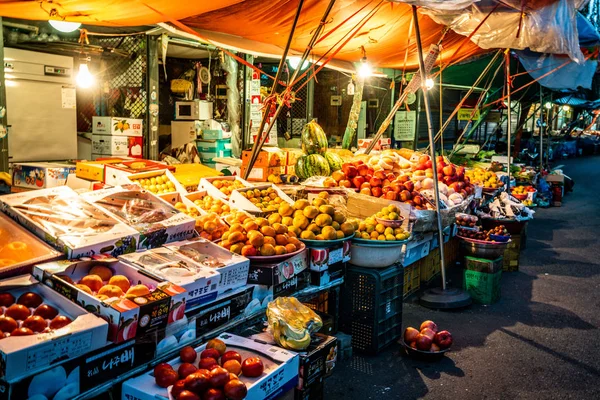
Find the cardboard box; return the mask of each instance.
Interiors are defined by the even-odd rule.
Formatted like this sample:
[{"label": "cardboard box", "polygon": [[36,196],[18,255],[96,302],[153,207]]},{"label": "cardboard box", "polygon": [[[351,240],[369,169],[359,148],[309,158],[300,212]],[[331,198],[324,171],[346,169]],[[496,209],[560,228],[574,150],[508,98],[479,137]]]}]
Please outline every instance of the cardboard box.
[{"label": "cardboard box", "polygon": [[213,177],[201,178],[198,187],[199,192],[203,190],[205,191],[214,198],[219,198],[226,199],[230,196],[228,196],[213,185],[214,180],[227,181],[237,181],[241,183],[245,187],[253,187],[250,183],[243,179],[239,176],[224,176],[220,177]]},{"label": "cardboard box", "polygon": [[[268,148],[270,147],[264,147],[259,153],[257,157],[253,166],[256,167],[278,167],[287,165],[287,153],[284,151],[276,147]],[[244,150],[242,153],[242,165],[245,166],[249,165],[250,160],[252,152],[251,150]]]},{"label": "cardboard box", "polygon": [[[241,175],[241,164],[239,165],[233,165],[231,164],[218,161],[219,162],[215,162],[214,169],[221,173],[225,176],[237,176]],[[231,158],[223,158],[227,160]],[[222,158],[217,158],[217,159],[221,160]]]},{"label": "cardboard box", "polygon": [[290,166],[294,166],[296,163],[298,158],[302,157],[305,153],[299,148],[282,148],[281,150],[285,152],[286,152],[287,157],[286,158],[286,164],[284,165]]},{"label": "cardboard box", "polygon": [[128,160],[124,160],[118,163],[109,163],[104,166],[104,182],[109,185],[115,186],[130,182],[126,179],[131,175],[147,172],[154,172],[168,170],[172,173],[176,170],[176,166],[170,166],[160,162],[142,159],[130,159]]},{"label": "cardboard box", "polygon": [[[81,197],[100,208],[137,231],[140,235],[137,245],[138,250],[159,247],[166,243],[188,239],[194,236],[195,228],[195,219],[177,210],[170,204],[149,192],[143,190],[137,185],[126,185],[84,193]],[[139,204],[144,204],[141,209]]]},{"label": "cardboard box", "polygon": [[493,304],[499,300],[501,295],[501,277],[502,271],[498,271],[494,273],[489,273],[465,270],[464,273],[464,287],[471,297],[474,302],[481,304],[488,305]]},{"label": "cardboard box", "polygon": [[75,173],[78,178],[85,179],[93,181],[105,182],[105,165],[112,164],[117,164],[127,160],[123,158],[110,158],[106,159],[94,161],[78,161],[76,164],[76,169]]},{"label": "cardboard box", "polygon": [[84,179],[79,178],[73,173],[68,176],[66,183],[66,186],[78,192],[82,192],[102,189],[106,185],[99,181],[92,181]]},{"label": "cardboard box", "polygon": [[507,246],[503,256],[503,271],[510,272],[518,271],[520,256],[521,246],[521,235],[511,235],[511,242]]},{"label": "cardboard box", "polygon": [[294,205],[294,201],[287,195],[277,186],[273,184],[264,184],[248,188],[234,190],[231,195],[229,201],[232,207],[255,214],[264,214],[264,212],[254,204],[245,197],[240,194],[249,190],[258,190],[262,191],[271,188],[273,188],[279,197],[290,205]]},{"label": "cardboard box", "polygon": [[[226,343],[228,349],[237,351],[241,354],[243,359],[255,356],[259,356],[265,365],[265,370],[260,377],[250,379],[243,376],[239,378],[247,385],[248,393],[244,400],[267,400],[274,399],[296,386],[298,381],[299,359],[298,354],[273,346],[227,333],[223,333],[218,338]],[[122,386],[122,398],[129,400],[154,400],[162,398],[169,398],[168,388],[161,388],[155,382],[152,370],[141,376],[125,381]],[[169,362],[177,371],[181,360],[177,357]],[[205,344],[196,348],[198,354],[205,349]],[[195,363],[199,361],[199,355]]]},{"label": "cardboard box", "polygon": [[564,183],[565,176],[561,174],[548,174],[545,178],[546,182],[551,183],[565,184]]},{"label": "cardboard box", "polygon": [[[185,289],[168,282],[162,280],[146,271],[139,270],[128,264],[111,257],[100,255],[85,259],[57,261],[34,266],[33,275],[40,281],[68,299],[101,317],[109,322],[108,339],[115,343],[120,343],[133,338],[142,336],[156,329],[163,329],[168,325],[184,317],[183,301],[186,294]],[[79,282],[84,276],[88,275],[91,267],[101,265],[108,267],[116,275],[123,275],[128,278],[131,285],[144,285],[152,290],[149,294],[132,298],[111,298],[104,300],[99,299],[61,278],[61,276],[69,277],[74,282]]]},{"label": "cardboard box", "polygon": [[143,157],[142,153],[143,149],[143,138],[134,136],[124,136],[102,135],[93,134],[92,137],[92,154],[99,156],[124,156],[141,159]]},{"label": "cardboard box", "polygon": [[[373,150],[382,150],[389,149],[391,146],[391,138],[382,138],[377,141],[377,142],[374,147]],[[358,148],[368,148],[368,147],[373,140],[374,139],[358,139]]]},{"label": "cardboard box", "polygon": [[134,266],[134,267],[148,271],[162,279],[173,283],[186,290],[186,295],[184,299],[184,308],[187,310],[197,307],[202,304],[215,300],[217,298],[218,284],[220,280],[220,274],[213,269],[191,261],[179,256],[175,252],[164,247],[128,254],[119,257],[119,259]]},{"label": "cardboard box", "polygon": [[27,292],[34,292],[41,296],[46,304],[53,306],[59,311],[59,315],[66,316],[72,320],[70,324],[62,328],[45,333],[39,333],[32,336],[11,336],[0,340],[0,355],[2,359],[0,366],[0,373],[4,379],[8,381],[33,374],[65,359],[71,359],[107,345],[108,324],[102,319],[90,314],[84,309],[70,302],[47,287],[43,285],[31,275],[27,274],[0,281],[0,292],[12,294],[16,298]]},{"label": "cardboard box", "polygon": [[[121,254],[134,251],[140,239],[137,231],[121,222],[110,214],[88,202],[71,189],[65,186],[12,194],[0,197],[0,208],[8,215],[30,231],[63,253],[69,258],[79,258],[101,253]],[[30,207],[35,204],[35,208]]]},{"label": "cardboard box", "polygon": [[345,272],[346,262],[339,262],[329,266],[328,269],[319,271],[311,270],[311,285],[316,286],[323,286],[335,281],[341,279],[345,276]]},{"label": "cardboard box", "polygon": [[218,294],[224,293],[229,290],[235,289],[246,285],[248,279],[249,263],[249,259],[233,253],[211,242],[199,238],[194,240],[171,243],[166,246],[169,249],[176,252],[180,257],[202,264],[215,269],[220,275],[220,279],[218,287]]},{"label": "cardboard box", "polygon": [[143,137],[143,119],[138,119],[115,117],[104,117],[94,116],[92,120],[92,133],[97,134],[123,136],[132,136]]},{"label": "cardboard box", "polygon": [[312,271],[323,271],[328,269],[332,265],[342,262],[343,263],[351,261],[351,240],[348,240],[337,246],[329,248],[307,248],[308,250],[309,266]]},{"label": "cardboard box", "polygon": [[327,376],[331,375],[337,361],[337,338],[332,336],[317,333],[312,336],[311,343],[307,349],[299,355],[300,359],[299,378],[298,384],[296,388],[301,390],[309,387],[317,385]]},{"label": "cardboard box", "polygon": [[137,184],[145,189],[149,190],[154,183],[152,183],[152,178],[156,179],[160,176],[164,180],[165,176],[172,185],[167,187],[163,187],[163,193],[159,192],[153,193],[159,195],[177,193],[186,193],[185,189],[177,180],[170,171],[166,169],[161,170],[160,170],[131,174],[126,174],[123,178],[125,179],[119,179],[120,185],[131,183]]},{"label": "cardboard box", "polygon": [[405,267],[425,257],[429,254],[431,248],[433,233],[422,234],[418,235],[413,232],[414,238],[409,242],[403,246],[404,257],[401,261],[402,265]]},{"label": "cardboard box", "polygon": [[502,256],[494,260],[490,260],[468,256],[465,256],[465,269],[473,271],[489,273],[494,273],[498,271],[502,270],[504,264]]},{"label": "cardboard box", "polygon": [[[268,177],[271,175],[279,175],[284,174],[286,170],[285,167],[253,167],[249,174],[247,178],[248,181],[261,182],[266,182]],[[248,166],[242,165],[241,170],[241,176],[244,176]]]},{"label": "cardboard box", "polygon": [[67,178],[70,173],[75,173],[76,167],[70,164],[52,163],[16,163],[12,165],[12,185],[19,187],[36,189],[49,188],[65,185]]},{"label": "cardboard box", "polygon": [[311,277],[310,274],[310,270],[305,270],[281,283],[273,285],[253,285],[254,289],[253,298],[261,302],[264,307],[266,307],[267,303],[277,297],[288,296],[293,295],[309,286]]},{"label": "cardboard box", "polygon": [[248,275],[248,283],[251,284],[268,285],[266,286],[278,285],[292,279],[292,278],[308,268],[307,259],[307,249],[298,254],[278,263],[269,264],[256,262],[251,262],[250,265]]}]

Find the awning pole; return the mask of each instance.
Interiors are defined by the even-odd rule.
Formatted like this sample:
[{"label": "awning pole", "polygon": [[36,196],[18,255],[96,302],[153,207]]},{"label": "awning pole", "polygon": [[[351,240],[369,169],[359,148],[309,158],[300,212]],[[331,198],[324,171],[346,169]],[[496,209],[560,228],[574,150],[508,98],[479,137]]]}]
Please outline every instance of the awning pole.
[{"label": "awning pole", "polygon": [[510,63],[510,49],[507,49],[505,54],[506,60],[505,64],[506,74],[507,100],[508,104],[507,119],[507,167],[508,181],[507,186],[509,195],[511,192],[510,184],[511,178],[511,173],[510,169],[511,165],[511,144],[512,122],[512,115],[511,92]]},{"label": "awning pole", "polygon": [[540,141],[539,148],[539,161],[540,173],[542,173],[543,169],[543,137],[544,125],[543,111],[544,107],[543,102],[543,90],[541,84],[540,86],[540,126],[539,137]]}]

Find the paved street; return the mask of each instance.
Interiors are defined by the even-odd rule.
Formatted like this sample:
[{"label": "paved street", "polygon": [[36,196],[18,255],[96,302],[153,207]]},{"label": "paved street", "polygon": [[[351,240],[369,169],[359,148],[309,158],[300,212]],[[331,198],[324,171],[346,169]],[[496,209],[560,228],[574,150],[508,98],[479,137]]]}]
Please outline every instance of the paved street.
[{"label": "paved street", "polygon": [[527,248],[522,252],[520,271],[502,275],[502,300],[491,306],[475,305],[466,310],[451,312],[430,311],[413,302],[404,303],[404,326],[418,326],[422,320],[431,319],[444,329],[452,332],[455,342],[451,352],[441,361],[431,363],[411,360],[405,356],[399,345],[394,344],[375,357],[355,355],[352,359],[340,363],[325,385],[326,399],[474,399],[600,399],[600,253],[600,202],[600,157],[589,157],[564,161],[564,172],[575,180],[574,192],[567,195],[562,208],[540,209],[529,226]]}]

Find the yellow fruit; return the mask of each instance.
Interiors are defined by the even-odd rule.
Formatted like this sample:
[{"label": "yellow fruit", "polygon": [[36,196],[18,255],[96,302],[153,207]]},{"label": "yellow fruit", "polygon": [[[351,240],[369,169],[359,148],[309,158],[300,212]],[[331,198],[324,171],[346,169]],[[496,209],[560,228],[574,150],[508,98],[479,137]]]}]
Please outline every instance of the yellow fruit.
[{"label": "yellow fruit", "polygon": [[371,239],[377,240],[376,239],[378,238],[379,234],[378,232],[374,231],[373,232],[372,231],[370,235]]},{"label": "yellow fruit", "polygon": [[351,236],[354,234],[355,230],[353,224],[348,222],[343,222],[345,223],[341,224],[340,229],[345,235],[347,237]]},{"label": "yellow fruit", "polygon": [[[371,235],[370,234],[366,232],[362,232],[361,237],[366,240],[371,239]],[[343,231],[342,234],[343,236]]]},{"label": "yellow fruit", "polygon": [[282,219],[282,216],[278,213],[274,213],[268,216],[268,221],[270,225],[272,225],[276,223],[281,223]]},{"label": "yellow fruit", "polygon": [[314,219],[315,218],[319,215],[319,211],[317,207],[311,206],[307,206],[303,211],[304,216],[310,219]]},{"label": "yellow fruit", "polygon": [[330,226],[332,222],[332,219],[330,215],[328,214],[319,214],[315,219],[314,221],[317,225],[321,227]]},{"label": "yellow fruit", "polygon": [[293,215],[294,211],[294,210],[291,205],[287,204],[289,203],[284,203],[279,206],[279,210],[278,211],[280,215],[284,217]]},{"label": "yellow fruit", "polygon": [[[343,232],[344,231],[338,230],[337,229],[336,234],[337,239],[343,239],[345,236]],[[357,234],[360,232],[356,232]],[[365,233],[364,233],[362,234],[367,234]],[[357,237],[359,237],[358,235]]]},{"label": "yellow fruit", "polygon": [[296,217],[294,217],[293,222],[293,226],[297,228],[304,229],[309,225],[309,221],[308,218],[303,215]]},{"label": "yellow fruit", "polygon": [[387,237],[387,235],[391,235],[394,234],[394,229],[390,227],[386,227],[388,228],[385,228],[384,233]]},{"label": "yellow fruit", "polygon": [[321,233],[325,240],[333,240],[337,239],[337,233],[335,229],[333,227],[329,226],[324,226],[321,232]]},{"label": "yellow fruit", "polygon": [[329,197],[329,193],[327,191],[323,191],[319,193],[318,197],[322,199],[328,199]]},{"label": "yellow fruit", "polygon": [[318,208],[319,207],[327,204],[327,201],[324,199],[321,198],[317,198],[313,200],[312,205]]},{"label": "yellow fruit", "polygon": [[269,225],[269,221],[267,219],[263,218],[256,218],[255,220],[256,224],[260,227],[267,226]]},{"label": "yellow fruit", "polygon": [[257,231],[252,231],[248,233],[248,240],[250,244],[257,248],[261,247],[264,243],[264,235],[261,233]]},{"label": "yellow fruit", "polygon": [[255,231],[259,229],[259,228],[258,224],[254,221],[252,220],[248,220],[250,221],[246,221],[243,225],[244,229],[246,232]]},{"label": "yellow fruit", "polygon": [[295,237],[291,237],[287,240],[289,241],[288,245],[291,244],[293,245],[298,249],[302,247],[302,242],[296,238]]},{"label": "yellow fruit", "polygon": [[315,240],[326,240],[324,236],[321,234],[319,234],[315,236]]},{"label": "yellow fruit", "polygon": [[273,246],[273,248],[276,244],[275,238],[273,237],[268,236],[264,236],[263,243],[263,245],[268,244]]},{"label": "yellow fruit", "polygon": [[402,234],[396,234],[395,237],[396,240],[404,240],[404,235]]},{"label": "yellow fruit", "polygon": [[288,227],[293,225],[293,218],[288,216],[289,217],[283,217],[281,223],[284,225],[288,226]]},{"label": "yellow fruit", "polygon": [[230,234],[228,238],[228,241],[233,244],[234,243],[245,241],[246,239],[245,235],[241,232],[235,231],[237,232],[230,232]]},{"label": "yellow fruit", "polygon": [[319,207],[319,212],[323,214],[328,214],[333,217],[334,215],[335,210],[333,206],[329,205],[323,205]]},{"label": "yellow fruit", "polygon": [[238,223],[234,223],[229,229],[230,233],[237,232],[244,232],[244,228],[242,224]]},{"label": "yellow fruit", "polygon": [[279,245],[284,246],[288,244],[288,239],[287,235],[279,234],[278,233],[275,237],[276,244]]},{"label": "yellow fruit", "polygon": [[392,241],[396,240],[395,236],[392,234],[386,234],[385,236],[387,241]]},{"label": "yellow fruit", "polygon": [[383,235],[379,235],[377,239],[377,240],[381,241],[385,241],[386,239],[387,238]]},{"label": "yellow fruit", "polygon": [[315,240],[315,235],[312,231],[308,231],[304,230],[306,231],[302,231],[300,236],[302,239],[311,240]]},{"label": "yellow fruit", "polygon": [[381,224],[377,224],[375,228],[376,231],[380,233],[384,233],[385,231],[385,226]]},{"label": "yellow fruit", "polygon": [[[366,223],[363,221],[362,220],[359,224],[359,226],[358,230],[362,232],[362,231],[366,231]],[[336,224],[338,223],[334,221],[332,224],[333,227],[335,223]]]},{"label": "yellow fruit", "polygon": [[320,227],[317,225],[313,223],[311,225],[310,223],[306,229],[307,230],[313,232],[316,234],[320,233],[321,231]]},{"label": "yellow fruit", "polygon": [[295,245],[291,243],[288,243],[285,247],[286,252],[288,253],[292,253],[296,251],[297,249]]},{"label": "yellow fruit", "polygon": [[277,233],[276,234],[276,230],[273,227],[269,226],[265,226],[261,227],[261,233],[266,236],[275,237]]},{"label": "yellow fruit", "polygon": [[405,231],[401,228],[395,228],[394,230],[394,234],[401,234]]},{"label": "yellow fruit", "polygon": [[366,227],[366,232],[371,233],[374,231],[375,231],[375,224],[367,224]]},{"label": "yellow fruit", "polygon": [[273,245],[269,244],[265,244],[259,249],[261,257],[262,256],[270,256],[275,255],[275,249]]},{"label": "yellow fruit", "polygon": [[234,243],[230,248],[230,250],[232,253],[241,254],[242,248],[243,248],[245,244],[243,243]]},{"label": "yellow fruit", "polygon": [[334,212],[333,219],[335,221],[339,223],[340,224],[344,223],[346,221],[346,217],[340,212]]},{"label": "yellow fruit", "polygon": [[275,246],[275,254],[278,255],[282,255],[287,253],[285,246],[279,245],[277,246]]},{"label": "yellow fruit", "polygon": [[294,203],[293,208],[296,210],[302,210],[311,204],[305,199],[301,199],[299,200],[298,200]]},{"label": "yellow fruit", "polygon": [[275,229],[275,230],[277,234],[286,234],[288,231],[288,227],[284,225],[279,223],[276,223],[271,226]]},{"label": "yellow fruit", "polygon": [[302,231],[302,229],[294,226],[295,227],[289,227],[288,234],[292,233],[297,237],[299,237]]}]

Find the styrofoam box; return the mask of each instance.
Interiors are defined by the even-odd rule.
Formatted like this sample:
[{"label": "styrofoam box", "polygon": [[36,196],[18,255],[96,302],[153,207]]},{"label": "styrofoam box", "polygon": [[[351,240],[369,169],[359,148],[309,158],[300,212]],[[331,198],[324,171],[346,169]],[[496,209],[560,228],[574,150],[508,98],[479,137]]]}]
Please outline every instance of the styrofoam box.
[{"label": "styrofoam box", "polygon": [[143,137],[127,136],[103,135],[92,134],[92,154],[103,156],[127,156],[137,158],[142,158]]},{"label": "styrofoam box", "polygon": [[[177,210],[169,203],[147,191],[143,191],[138,185],[126,185],[84,193],[80,196],[113,216],[119,220],[131,226],[141,234],[137,247],[139,249],[157,247],[147,239],[151,236],[151,233],[157,232],[156,225],[165,230],[163,233],[167,235],[165,241],[160,244],[188,239],[194,236],[195,228],[195,219]],[[140,200],[146,200],[150,198],[152,202],[160,203],[171,212],[170,217],[155,223],[135,223],[136,216],[131,216],[128,218],[113,212],[108,208],[102,205],[100,201],[114,198],[115,203],[119,201],[119,193],[134,192],[139,196]],[[130,190],[134,188],[138,190]],[[134,199],[132,196],[132,203]]]},{"label": "styrofoam box", "polygon": [[175,251],[163,247],[145,251],[123,255],[118,258],[138,268],[150,271],[155,275],[186,289],[185,306],[185,310],[190,309],[213,300],[217,298],[218,286],[220,279],[220,273],[214,269],[202,265],[179,256]]},{"label": "styrofoam box", "polygon": [[53,305],[59,311],[59,315],[65,315],[73,320],[70,324],[60,329],[45,333],[36,334],[32,336],[13,336],[0,340],[0,354],[2,358],[0,369],[4,375],[4,380],[11,380],[29,375],[66,359],[71,359],[100,348],[107,345],[108,325],[106,321],[92,314],[58,294],[47,286],[43,285],[31,275],[27,274],[0,281],[0,292],[9,292],[16,298],[26,292],[36,292],[43,298],[45,304]]},{"label": "styrofoam box", "polygon": [[265,213],[246,198],[239,193],[252,189],[264,190],[269,188],[273,188],[280,198],[292,206],[295,202],[286,194],[274,184],[264,184],[242,189],[237,189],[233,191],[229,200],[230,204],[234,207],[239,209],[253,213]]},{"label": "styrofoam box", "polygon": [[216,180],[238,181],[242,183],[244,187],[254,187],[249,182],[238,176],[223,176],[221,177],[217,177],[201,178],[199,183],[198,190],[204,190],[213,197],[226,199],[229,197],[226,195],[213,185],[212,182]]},{"label": "styrofoam box", "polygon": [[143,119],[138,119],[115,117],[104,117],[94,116],[92,120],[92,133],[95,134],[114,135],[121,136],[143,136]]},{"label": "styrofoam box", "polygon": [[[255,378],[240,376],[241,380],[247,385],[248,393],[244,400],[266,400],[275,399],[297,385],[299,368],[299,358],[298,354],[278,347],[227,333],[223,333],[218,338],[226,344],[228,350],[234,350],[239,352],[243,359],[250,357],[260,357],[265,367],[263,374]],[[167,389],[159,387],[155,382],[152,370],[143,375],[125,381],[122,386],[122,398],[140,400],[173,399]],[[169,362],[176,371],[181,363],[179,356]],[[198,354],[194,364],[198,364],[200,357],[200,352],[204,350],[206,346],[205,344],[196,348]]]},{"label": "styrofoam box", "polygon": [[[67,186],[58,187],[5,195],[0,197],[0,207],[5,213],[42,239],[59,250],[65,253],[68,258],[79,258],[101,253],[109,253],[120,248],[123,239],[139,241],[139,232],[121,222],[113,216],[96,206],[92,205]],[[93,206],[100,221],[105,220],[114,224],[109,230],[89,232],[91,234],[80,234],[86,230],[72,233],[68,232],[56,234],[30,217],[19,209],[19,205],[24,207],[38,199],[44,201],[52,197],[70,199],[74,202],[79,202],[87,208],[82,214],[87,215]]]},{"label": "styrofoam box", "polygon": [[219,295],[229,290],[247,285],[249,266],[249,260],[242,256],[232,253],[225,249],[209,241],[199,238],[194,240],[171,243],[164,246],[174,251],[184,259],[188,259],[193,262],[209,266],[211,262],[215,260],[225,265],[214,268],[219,272],[221,277],[219,282],[218,291]]},{"label": "styrofoam box", "polygon": [[[91,258],[50,262],[34,266],[33,275],[40,281],[73,302],[82,306],[109,321],[108,340],[118,343],[140,336],[157,329],[163,329],[168,325],[184,317],[183,300],[185,296],[185,289],[163,280],[147,271],[140,270],[115,258],[99,255]],[[124,297],[120,298],[115,297],[101,300],[70,283],[61,277],[65,276],[76,282],[80,281],[84,276],[88,275],[91,268],[100,265],[110,268],[114,275],[122,275],[128,278],[131,285],[143,284],[150,289],[150,294],[131,298]]]}]

